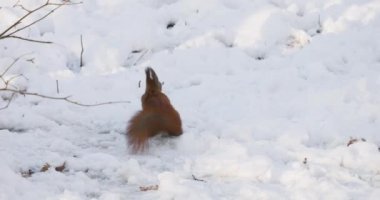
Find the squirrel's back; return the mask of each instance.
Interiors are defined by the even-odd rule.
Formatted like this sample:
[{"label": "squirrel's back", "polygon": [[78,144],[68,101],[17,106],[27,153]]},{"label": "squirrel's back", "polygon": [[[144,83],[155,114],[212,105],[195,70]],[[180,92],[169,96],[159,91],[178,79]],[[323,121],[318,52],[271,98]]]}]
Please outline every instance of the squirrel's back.
[{"label": "squirrel's back", "polygon": [[171,104],[169,98],[165,94],[161,92],[162,86],[156,74],[152,68],[148,67],[145,71],[146,75],[146,90],[141,98],[142,106],[142,110],[136,113],[129,122],[127,129],[127,137],[129,146],[133,152],[137,152],[142,151],[146,148],[147,144],[149,138],[154,136],[160,133],[165,132],[172,136],[178,136],[182,134],[182,128],[180,116],[178,112],[174,108]]}]

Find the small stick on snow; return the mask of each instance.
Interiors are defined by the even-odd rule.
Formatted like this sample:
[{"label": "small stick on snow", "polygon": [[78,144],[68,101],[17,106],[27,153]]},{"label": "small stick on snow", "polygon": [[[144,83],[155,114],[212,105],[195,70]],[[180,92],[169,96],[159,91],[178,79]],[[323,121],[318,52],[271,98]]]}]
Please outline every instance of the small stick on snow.
[{"label": "small stick on snow", "polygon": [[39,94],[40,93],[27,92],[23,90],[18,90],[7,88],[0,88],[0,91],[7,91],[19,94],[26,96],[35,96],[48,99],[57,100],[62,100],[79,106],[90,107],[105,105],[112,104],[130,103],[130,101],[115,101],[105,102],[93,104],[86,104],[75,101],[70,99],[71,96],[61,97],[56,97]]},{"label": "small stick on snow", "polygon": [[144,191],[142,192],[153,190],[158,190],[159,188],[159,186],[157,185],[152,185],[150,186],[141,186],[139,187],[140,191]]},{"label": "small stick on snow", "polygon": [[365,142],[366,142],[366,139],[362,138],[360,140],[356,138],[351,138],[347,144],[347,148],[348,147],[351,145],[356,143],[360,141]]},{"label": "small stick on snow", "polygon": [[321,15],[319,15],[318,18],[318,26],[319,26],[317,30],[315,31],[319,34],[322,33],[323,29],[323,26],[321,22]]},{"label": "small stick on snow", "polygon": [[83,67],[84,63],[83,62],[83,55],[84,51],[83,42],[83,38],[81,34],[80,37],[80,42],[81,46],[80,61],[80,67]]},{"label": "small stick on snow", "polygon": [[15,93],[12,93],[11,97],[9,98],[7,104],[4,106],[0,108],[0,110],[4,110],[4,109],[8,108],[12,101],[14,96],[15,96]]},{"label": "small stick on snow", "polygon": [[[63,3],[53,3],[49,1],[51,0],[47,0],[45,3],[36,8],[31,10],[24,7],[23,5],[19,4],[19,0],[14,6],[15,7],[19,7],[25,11],[26,11],[26,14],[25,14],[18,19],[12,24],[4,30],[5,31],[0,32],[0,39],[13,38],[27,41],[32,42],[49,44],[53,42],[48,41],[44,41],[31,39],[18,36],[14,35],[30,27],[43,20],[60,8],[63,6],[81,4],[82,2],[77,3],[73,3],[68,1],[64,1]],[[51,9],[51,10],[35,20],[34,20],[29,23],[25,23],[30,16],[35,13],[38,12],[49,6],[54,6],[56,7]],[[16,27],[21,24],[22,25],[24,25],[19,28]]]},{"label": "small stick on snow", "polygon": [[136,66],[140,61],[150,50],[147,49],[145,50],[144,51],[138,59],[136,60],[132,66]]},{"label": "small stick on snow", "polygon": [[[7,66],[5,70],[0,74],[0,81],[3,82],[4,86],[0,88],[0,91],[11,92],[12,94],[8,101],[6,105],[2,107],[0,107],[0,110],[3,110],[9,107],[10,104],[16,94],[20,94],[24,96],[35,96],[48,99],[58,100],[62,100],[79,106],[90,107],[112,104],[130,103],[130,101],[115,101],[105,102],[93,104],[86,104],[75,101],[70,99],[71,96],[62,97],[58,97],[50,96],[32,92],[27,92],[26,90],[16,89],[18,88],[14,86],[10,83],[15,79],[21,77],[27,78],[21,74],[13,77],[9,79],[7,79],[4,77],[8,72],[15,64],[17,62],[24,56],[28,54],[24,55],[20,56],[13,60],[11,64]],[[57,91],[59,94],[59,90],[58,81],[56,82],[57,86]],[[10,88],[10,86],[14,87],[14,89]]]},{"label": "small stick on snow", "polygon": [[204,180],[196,178],[193,174],[192,176],[193,180],[203,182],[207,182]]},{"label": "small stick on snow", "polygon": [[57,79],[56,81],[56,86],[57,94],[59,94],[59,83]]}]

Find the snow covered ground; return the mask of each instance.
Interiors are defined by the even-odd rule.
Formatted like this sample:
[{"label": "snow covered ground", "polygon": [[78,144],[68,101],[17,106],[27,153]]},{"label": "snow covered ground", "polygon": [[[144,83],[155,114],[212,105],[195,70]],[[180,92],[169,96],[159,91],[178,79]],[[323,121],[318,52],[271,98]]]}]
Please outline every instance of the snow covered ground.
[{"label": "snow covered ground", "polygon": [[[46,95],[64,97],[70,95],[73,100],[88,104],[122,100],[130,103],[83,107],[61,101],[18,95],[6,110],[0,110],[0,200],[75,200],[79,199],[110,200],[137,199],[221,199],[226,200],[251,199],[363,199],[378,200],[380,194],[380,0],[123,0],[83,0],[83,4],[62,7],[44,20],[18,34],[23,37],[54,42],[53,44],[39,44],[13,39],[0,39],[0,74],[17,57],[24,55],[7,74],[8,78],[18,74],[25,75],[12,83],[20,88]],[[163,89],[183,118],[184,135],[173,139],[158,137],[151,140],[149,151],[139,155],[133,155],[128,152],[125,131],[128,119],[141,108],[140,97],[144,91],[144,69],[151,65],[164,83]],[[12,7],[17,0],[2,0],[0,4],[0,33],[25,13],[20,7]],[[22,0],[21,4],[30,9],[46,2],[42,0]],[[10,94],[0,90],[0,107],[6,105]],[[80,68],[80,34],[84,45],[84,66]],[[140,187],[156,186],[158,190],[140,191]],[[44,172],[39,171],[47,162],[53,167]],[[53,169],[66,163],[63,173]],[[29,177],[23,177],[21,173],[29,171],[35,172]],[[359,141],[348,145],[353,138]],[[42,16],[42,12],[31,18]]]}]

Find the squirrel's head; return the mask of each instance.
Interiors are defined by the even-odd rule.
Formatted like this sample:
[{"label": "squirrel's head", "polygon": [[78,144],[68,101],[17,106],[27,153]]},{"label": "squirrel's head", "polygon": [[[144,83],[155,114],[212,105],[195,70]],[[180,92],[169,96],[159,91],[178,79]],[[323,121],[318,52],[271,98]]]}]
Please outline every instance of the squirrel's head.
[{"label": "squirrel's head", "polygon": [[162,88],[162,85],[159,80],[155,72],[151,67],[147,67],[145,71],[146,75],[146,92],[150,91],[154,91],[161,92]]}]

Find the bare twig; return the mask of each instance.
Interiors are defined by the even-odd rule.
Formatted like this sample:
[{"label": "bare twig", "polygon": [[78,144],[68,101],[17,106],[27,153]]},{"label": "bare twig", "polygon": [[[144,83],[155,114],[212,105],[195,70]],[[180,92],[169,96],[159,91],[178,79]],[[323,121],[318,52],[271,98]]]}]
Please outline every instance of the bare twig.
[{"label": "bare twig", "polygon": [[[8,34],[3,36],[4,37],[9,37],[29,27],[41,21],[51,14],[56,10],[60,8],[60,7],[65,4],[61,4],[63,5],[60,5],[50,11],[46,14],[44,15],[40,18],[27,25],[24,26]],[[0,38],[1,40],[1,36]]]},{"label": "bare twig", "polygon": [[12,101],[16,93],[12,93],[11,97],[7,100],[7,104],[4,106],[0,108],[0,110],[3,110],[8,108]]},{"label": "bare twig", "polygon": [[19,7],[25,11],[30,12],[32,11],[26,8],[21,4],[19,4],[20,2],[20,0],[18,0],[14,6],[12,7]]},{"label": "bare twig", "polygon": [[83,38],[81,34],[80,37],[80,42],[81,46],[80,61],[80,67],[83,67],[84,63],[83,62],[83,55],[84,51],[83,42]]},{"label": "bare twig", "polygon": [[34,62],[35,58],[30,58],[32,59],[26,59],[26,61],[34,64]]},{"label": "bare twig", "polygon": [[316,33],[320,34],[320,32],[321,34],[323,30],[323,26],[321,22],[321,15],[319,15],[318,18],[318,30],[317,28]]},{"label": "bare twig", "polygon": [[22,56],[15,58],[12,62],[8,67],[7,66],[5,70],[0,76],[1,77],[2,77],[14,66],[17,61],[18,63],[19,58],[20,60]]},{"label": "bare twig", "polygon": [[[11,38],[18,39],[31,42],[46,44],[50,44],[54,43],[50,41],[46,41],[31,39],[18,36],[8,36],[3,38]],[[2,38],[0,38],[0,39],[4,39]]]},{"label": "bare twig", "polygon": [[196,175],[192,175],[193,180],[203,182],[207,182],[205,180],[199,179],[194,176]]},{"label": "bare twig", "polygon": [[56,81],[56,86],[57,94],[59,94],[59,83],[57,79]]},{"label": "bare twig", "polygon": [[18,6],[20,2],[20,0],[16,0],[18,1],[12,6],[14,7]]},{"label": "bare twig", "polygon": [[132,66],[134,66],[139,63],[142,58],[151,50],[147,49],[145,50],[144,51],[136,60],[133,64]]},{"label": "bare twig", "polygon": [[347,144],[347,148],[348,147],[351,145],[356,143],[360,141],[365,142],[366,142],[366,139],[363,138],[359,139],[355,138],[351,138]]},{"label": "bare twig", "polygon": [[27,79],[23,74],[19,74],[17,75],[16,75],[12,77],[7,80],[6,79],[6,83],[5,81],[6,85],[9,85],[11,81],[12,82],[15,78],[16,79],[20,77],[22,77],[26,79],[27,81]]},{"label": "bare twig", "polygon": [[6,80],[4,77],[6,73],[8,73],[9,70],[23,57],[29,54],[31,53],[29,53],[27,54],[25,54],[18,57],[13,60],[0,75],[0,80],[5,84],[5,88],[8,88],[10,84],[10,82],[19,77],[23,77],[26,78],[21,74],[20,74]]},{"label": "bare twig", "polygon": [[[50,0],[47,0],[45,3],[36,8],[31,10],[24,7],[23,5],[19,4],[19,0],[14,6],[15,7],[19,7],[25,11],[26,11],[26,14],[21,17],[15,22],[7,28],[2,32],[0,34],[0,39],[13,38],[20,39],[25,41],[41,43],[46,44],[53,43],[48,41],[43,41],[25,38],[24,37],[16,36],[15,34],[27,28],[28,28],[41,21],[50,15],[58,9],[63,6],[68,5],[72,5],[81,4],[82,2],[77,3],[73,3],[69,1],[63,1],[63,3],[51,3]],[[23,23],[23,21],[31,15],[39,11],[48,6],[54,6],[56,7],[52,9],[41,17],[19,28],[16,28],[18,25]],[[12,29],[16,29],[12,31],[11,32]]]},{"label": "bare twig", "polygon": [[[86,104],[70,99],[71,96],[61,97],[50,96],[37,93],[33,92],[26,92],[28,91],[18,89],[16,86],[11,85],[11,83],[13,80],[19,77],[23,77],[26,78],[21,74],[17,75],[8,79],[4,78],[5,74],[14,66],[16,62],[20,60],[23,56],[28,55],[26,54],[25,54],[14,59],[10,65],[6,67],[6,68],[2,74],[0,74],[0,81],[2,81],[4,85],[3,87],[0,87],[0,91],[11,92],[12,94],[8,101],[6,105],[2,107],[0,107],[0,111],[1,110],[8,108],[15,95],[18,94],[25,96],[35,96],[48,99],[59,100],[65,101],[76,105],[88,107],[91,107],[104,105],[113,104],[130,103],[130,101],[115,101],[105,102],[93,104]],[[57,83],[57,91],[59,94],[59,89],[58,82]],[[10,89],[10,86],[14,87]]]},{"label": "bare twig", "polygon": [[40,6],[33,10],[29,11],[23,16],[20,18],[14,23],[1,33],[0,34],[0,38],[1,38],[5,37],[6,33],[17,26],[19,23],[20,25],[22,21],[29,16],[35,12],[47,6],[49,2],[49,0],[46,3]]},{"label": "bare twig", "polygon": [[22,90],[18,90],[7,88],[0,88],[0,91],[7,91],[19,94],[26,96],[35,96],[48,99],[56,100],[60,100],[65,101],[69,103],[74,104],[79,106],[90,107],[98,106],[111,104],[115,104],[130,103],[130,101],[115,101],[105,102],[93,104],[86,104],[75,101],[70,99],[71,96],[61,97],[57,97],[39,94],[40,93],[28,92]]},{"label": "bare twig", "polygon": [[[46,18],[58,9],[63,6],[70,5],[82,4],[82,2],[75,3],[68,0],[62,0],[61,3],[55,3],[50,0],[45,0],[45,3],[33,9],[29,9],[20,4],[20,0],[18,0],[13,7],[19,7],[26,12],[24,15],[19,18],[12,24],[0,33],[0,39],[12,38],[26,41],[47,44],[53,43],[49,41],[44,41],[26,38],[25,37],[17,36],[18,33],[38,23]],[[9,71],[24,55],[13,60],[5,69],[0,75],[0,81],[2,81],[5,86],[0,87],[0,91],[11,92],[11,96],[8,100],[7,105],[1,108],[0,110],[8,108],[17,93],[24,96],[35,96],[48,99],[59,100],[65,101],[76,105],[89,107],[93,106],[97,106],[110,104],[127,103],[131,103],[128,101],[117,101],[105,102],[93,104],[86,104],[75,101],[69,98],[71,96],[62,97],[58,97],[45,95],[33,92],[28,92],[25,90],[20,90],[15,86],[11,84],[15,79],[21,77],[25,77],[21,74],[17,75],[10,78],[5,78],[5,76]],[[47,7],[52,9],[45,11],[45,13],[28,23],[23,23],[32,15]],[[83,43],[83,39],[81,35],[81,60],[80,65],[83,66],[83,54],[84,50]],[[59,95],[59,86],[57,80],[57,92]],[[139,58],[141,59],[147,51]],[[30,62],[34,62],[31,58]]]},{"label": "bare twig", "polygon": [[158,190],[159,188],[159,186],[157,185],[152,185],[150,186],[141,186],[139,187],[140,191],[144,191],[142,192],[153,190]]}]

